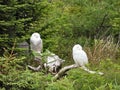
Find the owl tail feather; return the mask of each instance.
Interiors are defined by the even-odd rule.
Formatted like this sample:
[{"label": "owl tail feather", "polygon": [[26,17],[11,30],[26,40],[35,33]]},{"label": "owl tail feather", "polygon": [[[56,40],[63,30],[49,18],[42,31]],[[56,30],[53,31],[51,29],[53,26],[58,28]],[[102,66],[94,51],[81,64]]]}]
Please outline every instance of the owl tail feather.
[{"label": "owl tail feather", "polygon": [[100,75],[103,75],[105,73],[93,71],[88,69],[87,67],[83,66],[81,68],[89,73],[94,74],[96,73]]}]

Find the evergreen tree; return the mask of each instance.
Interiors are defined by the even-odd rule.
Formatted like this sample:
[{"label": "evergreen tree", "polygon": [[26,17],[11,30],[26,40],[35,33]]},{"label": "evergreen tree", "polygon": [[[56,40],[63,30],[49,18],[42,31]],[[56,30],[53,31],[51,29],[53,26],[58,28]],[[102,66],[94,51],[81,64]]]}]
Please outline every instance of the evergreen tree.
[{"label": "evergreen tree", "polygon": [[41,29],[38,27],[36,27],[36,30],[32,30],[34,29],[33,26],[34,26],[33,23],[35,23],[42,18],[47,11],[45,13],[44,10],[47,6],[45,2],[44,4],[45,1],[41,2],[43,1],[38,0],[34,1],[36,0],[3,0],[1,1],[0,2],[0,44],[1,42],[0,47],[0,53],[3,53],[3,48],[6,47],[9,49],[13,44],[16,38],[17,43],[22,41],[24,40],[28,40],[29,42],[29,38],[31,34],[32,33],[36,31],[38,31]]}]

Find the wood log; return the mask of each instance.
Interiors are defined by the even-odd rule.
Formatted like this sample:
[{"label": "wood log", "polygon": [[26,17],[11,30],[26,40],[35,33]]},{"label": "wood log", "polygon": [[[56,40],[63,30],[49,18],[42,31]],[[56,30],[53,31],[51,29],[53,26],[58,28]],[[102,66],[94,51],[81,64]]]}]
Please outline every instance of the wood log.
[{"label": "wood log", "polygon": [[[66,66],[61,69],[60,70],[52,79],[54,81],[58,79],[64,75],[65,73],[66,72],[71,69],[79,67],[81,67],[75,64],[71,64],[73,65]],[[80,68],[87,72],[92,74],[96,74],[94,73],[101,75],[103,75],[105,73],[93,71],[88,69],[88,68],[84,66]],[[29,65],[28,66],[29,68],[35,71],[38,71],[42,68],[40,64],[38,67],[33,67]]]},{"label": "wood log", "polygon": [[75,64],[67,66],[66,66],[61,69],[53,78],[53,80],[55,80],[59,78],[64,74],[65,74],[65,72],[73,68],[77,68],[78,66]]},{"label": "wood log", "polygon": [[[72,65],[66,66],[61,69],[53,78],[53,81],[57,80],[59,78],[64,74],[65,74],[65,72],[71,69],[79,67],[81,67],[75,64]],[[105,73],[93,71],[88,69],[88,68],[84,66],[80,68],[87,72],[91,74],[96,74],[103,75]]]}]

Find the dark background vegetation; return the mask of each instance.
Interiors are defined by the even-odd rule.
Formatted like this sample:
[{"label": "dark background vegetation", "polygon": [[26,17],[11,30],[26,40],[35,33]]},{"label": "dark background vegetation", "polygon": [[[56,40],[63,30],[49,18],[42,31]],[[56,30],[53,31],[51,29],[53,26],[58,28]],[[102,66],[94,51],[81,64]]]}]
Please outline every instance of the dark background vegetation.
[{"label": "dark background vegetation", "polygon": [[[120,50],[119,44],[120,40],[120,0],[0,0],[0,87],[1,90],[22,90],[26,89],[31,90],[120,90]],[[79,68],[75,69],[69,71],[66,76],[56,82],[52,82],[51,80],[53,76],[50,74],[46,74],[43,72],[33,72],[27,68],[27,64],[31,62],[31,58],[28,52],[28,54],[21,48],[19,48],[19,44],[26,41],[29,45],[29,39],[32,33],[39,32],[43,41],[43,53],[47,49],[56,54],[60,56],[61,58],[66,60],[63,66],[69,65],[74,63],[72,57],[72,47],[78,43],[82,45],[84,50],[86,51],[89,59],[90,64],[87,66],[90,68],[97,71],[102,70],[105,74],[104,76],[94,75],[89,74],[83,71]]]}]

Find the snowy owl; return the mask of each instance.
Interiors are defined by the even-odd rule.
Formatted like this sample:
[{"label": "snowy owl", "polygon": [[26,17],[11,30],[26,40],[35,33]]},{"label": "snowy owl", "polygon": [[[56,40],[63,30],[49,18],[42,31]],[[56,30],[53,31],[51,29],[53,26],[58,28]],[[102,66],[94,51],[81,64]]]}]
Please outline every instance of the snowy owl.
[{"label": "snowy owl", "polygon": [[87,63],[88,65],[88,58],[86,53],[83,49],[82,51],[82,46],[78,44],[76,44],[75,46],[74,44],[72,55],[73,53],[73,57],[75,64],[82,67],[86,65]]},{"label": "snowy owl", "polygon": [[82,46],[78,44],[76,44],[75,46],[74,44],[72,55],[73,53],[73,58],[76,65],[79,66],[84,70],[90,73],[94,74],[95,73],[99,73],[97,74],[102,75],[105,73],[93,71],[89,70],[86,66],[85,68],[85,65],[88,64],[88,58],[86,53],[83,49],[82,51]]},{"label": "snowy owl", "polygon": [[43,48],[42,40],[39,33],[33,33],[30,38],[30,44],[31,50],[35,52],[40,53],[42,52],[42,46]]}]

